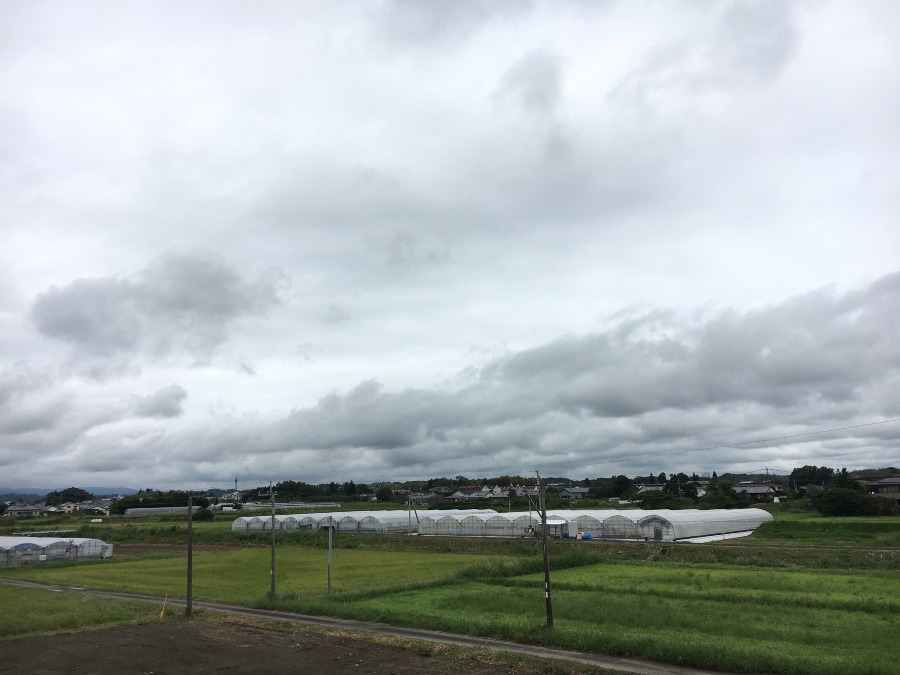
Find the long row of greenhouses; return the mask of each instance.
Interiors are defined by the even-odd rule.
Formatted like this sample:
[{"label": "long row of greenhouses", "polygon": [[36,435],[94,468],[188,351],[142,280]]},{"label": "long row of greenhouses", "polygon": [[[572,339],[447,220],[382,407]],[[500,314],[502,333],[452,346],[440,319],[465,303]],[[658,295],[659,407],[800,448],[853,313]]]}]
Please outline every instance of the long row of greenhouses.
[{"label": "long row of greenhouses", "polygon": [[97,539],[83,538],[0,536],[0,567],[15,566],[21,564],[67,561],[112,557],[113,546]]},{"label": "long row of greenhouses", "polygon": [[[586,535],[594,539],[617,539],[671,541],[700,541],[748,535],[764,522],[772,521],[772,516],[761,508],[706,510],[555,510],[548,513],[548,528],[552,537],[575,538]],[[417,533],[423,535],[456,536],[529,537],[540,531],[541,519],[537,511],[501,513],[488,509],[453,509],[447,510],[410,511],[404,510],[313,513],[281,515],[275,515],[275,528],[282,530],[311,529],[315,530],[331,528],[337,531],[359,533]],[[271,530],[272,516],[240,516],[232,522],[232,531],[247,532]]]},{"label": "long row of greenhouses", "polygon": [[[362,533],[415,533],[419,531],[419,523],[424,512],[401,510],[385,510],[387,511],[326,512],[322,513],[278,514],[274,516],[275,530],[326,529],[330,527],[336,531]],[[232,530],[239,532],[269,531],[272,527],[272,516],[257,515],[237,517],[232,523]],[[493,510],[468,509],[466,510],[453,510],[427,511],[427,515],[467,514],[496,514]]]},{"label": "long row of greenhouses", "polygon": [[[773,519],[769,513],[760,508],[706,510],[689,509],[681,510],[555,510],[548,513],[547,522],[551,536],[576,538],[584,533],[595,539],[616,539],[678,541],[702,540],[747,535],[760,525]],[[466,514],[454,513],[440,515],[429,513],[420,519],[418,533],[424,535],[526,537],[540,531],[541,519],[537,512],[521,513]]]}]

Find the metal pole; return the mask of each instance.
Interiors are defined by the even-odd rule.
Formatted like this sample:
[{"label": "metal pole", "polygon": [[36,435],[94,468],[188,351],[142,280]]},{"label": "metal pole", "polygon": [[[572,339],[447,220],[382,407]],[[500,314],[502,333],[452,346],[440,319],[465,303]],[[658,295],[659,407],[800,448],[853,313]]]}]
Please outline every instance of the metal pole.
[{"label": "metal pole", "polygon": [[543,562],[545,582],[546,614],[548,628],[553,628],[553,615],[550,574],[548,530],[545,495],[543,487],[541,483],[539,472],[536,472],[539,492],[539,503],[541,511],[543,549]]},{"label": "metal pole", "polygon": [[186,616],[190,617],[192,613],[192,496],[188,494],[188,507],[187,524],[188,540],[187,563],[187,589]]}]

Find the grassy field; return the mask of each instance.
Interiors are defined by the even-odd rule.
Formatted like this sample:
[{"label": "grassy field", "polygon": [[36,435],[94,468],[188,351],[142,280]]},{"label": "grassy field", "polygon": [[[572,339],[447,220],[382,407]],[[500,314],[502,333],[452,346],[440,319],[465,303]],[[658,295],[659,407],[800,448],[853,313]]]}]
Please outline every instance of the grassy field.
[{"label": "grassy field", "polygon": [[90,596],[11,587],[0,585],[0,606],[3,610],[0,614],[0,639],[28,635],[55,633],[63,631],[78,631],[101,626],[158,619],[161,609],[142,602],[126,602]]},{"label": "grassy field", "polygon": [[[165,555],[131,560],[116,558],[73,565],[67,564],[22,567],[0,571],[7,576],[27,580],[130,592],[184,597],[186,590],[186,560],[184,556]],[[332,574],[332,591],[337,594],[373,588],[383,589],[402,588],[449,578],[462,571],[495,559],[480,555],[342,550],[334,555]],[[193,553],[193,595],[199,599],[252,605],[270,590],[270,550],[254,546],[235,550]],[[276,560],[276,591],[280,594],[306,597],[327,594],[327,558],[324,550],[285,546],[278,550]]]},{"label": "grassy field", "polygon": [[782,515],[778,514],[775,521],[763,524],[754,535],[754,540],[792,544],[806,544],[839,546],[900,547],[900,517],[853,517],[825,518],[796,514]]},{"label": "grassy field", "polygon": [[[516,540],[336,535],[332,593],[327,595],[325,537],[320,533],[279,533],[277,595],[269,598],[269,534],[233,535],[225,522],[199,523],[194,533],[206,548],[194,553],[194,595],[198,598],[395,623],[733,671],[784,673],[896,673],[900,653],[900,518],[826,519],[801,514],[776,514],[776,522],[764,526],[752,537],[709,545],[667,545],[620,542],[552,542],[555,627],[546,629],[540,550],[531,540]],[[185,586],[184,523],[103,523],[107,535],[91,534],[115,542],[160,542],[169,553],[145,557],[120,556],[99,562],[0,569],[4,576],[109,589],[183,596]],[[38,615],[50,612],[42,601],[29,609]]]}]

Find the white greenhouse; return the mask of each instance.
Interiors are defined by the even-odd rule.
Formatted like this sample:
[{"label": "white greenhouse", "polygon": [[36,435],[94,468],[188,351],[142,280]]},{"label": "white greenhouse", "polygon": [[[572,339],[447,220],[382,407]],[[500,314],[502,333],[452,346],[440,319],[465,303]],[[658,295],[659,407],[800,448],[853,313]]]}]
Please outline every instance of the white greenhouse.
[{"label": "white greenhouse", "polygon": [[[420,523],[425,513],[429,516],[451,514],[458,514],[462,516],[479,515],[488,517],[498,515],[495,511],[487,509],[460,509],[422,512],[403,510],[369,511],[345,511],[333,512],[275,515],[275,530],[311,529],[316,530],[332,527],[335,531],[359,533],[416,533],[420,531]],[[272,516],[257,515],[237,517],[232,524],[232,531],[241,532],[269,531],[272,524]]]},{"label": "white greenhouse", "polygon": [[87,538],[27,537],[13,536],[0,536],[0,567],[31,563],[70,561],[112,557],[113,546],[97,539]]},{"label": "white greenhouse", "polygon": [[[772,516],[760,508],[743,509],[695,510],[556,510],[548,512],[548,525],[551,536],[576,538],[582,532],[596,539],[652,540],[659,541],[704,541],[750,535],[759,525],[772,520]],[[537,512],[525,513],[500,513],[487,516],[453,513],[440,516],[427,515],[419,522],[419,533],[424,535],[528,537],[540,532],[541,519]]]},{"label": "white greenhouse", "polygon": [[[580,532],[596,539],[609,539],[671,541],[704,541],[749,535],[761,524],[772,520],[772,516],[761,508],[706,510],[689,509],[679,510],[579,510],[569,509],[548,511],[548,524],[551,536],[576,538]],[[540,532],[541,519],[538,511],[499,513],[489,509],[451,509],[447,510],[409,511],[405,510],[307,513],[274,516],[277,530],[324,529],[331,527],[336,531],[358,533],[417,533],[423,535],[454,536],[528,537]],[[271,516],[256,515],[235,518],[231,530],[242,532],[268,531],[271,526]]]}]

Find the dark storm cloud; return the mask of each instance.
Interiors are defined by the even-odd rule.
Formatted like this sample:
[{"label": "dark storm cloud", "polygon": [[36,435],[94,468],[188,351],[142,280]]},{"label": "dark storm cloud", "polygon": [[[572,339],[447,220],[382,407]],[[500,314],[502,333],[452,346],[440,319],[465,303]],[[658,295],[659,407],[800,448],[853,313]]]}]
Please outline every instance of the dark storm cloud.
[{"label": "dark storm cloud", "polygon": [[279,277],[273,274],[251,281],[244,280],[236,271],[222,262],[197,256],[165,255],[133,279],[116,278],[78,279],[63,287],[53,287],[38,296],[31,308],[31,318],[41,334],[72,344],[80,354],[92,357],[113,357],[140,353],[161,356],[174,351],[186,350],[198,359],[204,359],[224,339],[231,324],[245,316],[259,314],[276,303]]},{"label": "dark storm cloud", "polygon": [[176,384],[172,384],[157,391],[147,397],[134,397],[134,414],[141,417],[156,417],[169,418],[184,415],[182,404],[187,397],[187,391],[182,387]]}]

